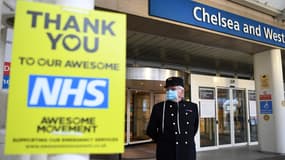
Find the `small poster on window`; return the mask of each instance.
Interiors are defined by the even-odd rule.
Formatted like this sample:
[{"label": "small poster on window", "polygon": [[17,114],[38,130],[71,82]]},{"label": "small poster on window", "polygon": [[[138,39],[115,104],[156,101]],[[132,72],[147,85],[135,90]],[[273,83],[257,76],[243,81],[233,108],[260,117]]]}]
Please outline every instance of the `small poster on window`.
[{"label": "small poster on window", "polygon": [[215,114],[216,116],[215,111],[216,111],[215,106],[215,100],[203,100],[201,101],[200,102],[200,117],[203,118],[215,118]]}]

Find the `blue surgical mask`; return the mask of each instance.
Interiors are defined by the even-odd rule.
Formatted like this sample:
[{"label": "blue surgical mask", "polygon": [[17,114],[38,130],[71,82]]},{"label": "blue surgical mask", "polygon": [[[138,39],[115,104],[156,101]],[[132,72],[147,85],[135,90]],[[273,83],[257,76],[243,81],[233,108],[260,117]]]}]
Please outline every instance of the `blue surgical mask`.
[{"label": "blue surgical mask", "polygon": [[166,93],[166,98],[167,100],[176,101],[178,96],[177,95],[177,91],[175,90],[168,90]]}]

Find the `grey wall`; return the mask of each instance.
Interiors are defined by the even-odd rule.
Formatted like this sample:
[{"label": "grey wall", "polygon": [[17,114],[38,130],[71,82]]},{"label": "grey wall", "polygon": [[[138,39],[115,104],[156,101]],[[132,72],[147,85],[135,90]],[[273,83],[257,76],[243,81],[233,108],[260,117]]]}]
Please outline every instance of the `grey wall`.
[{"label": "grey wall", "polygon": [[261,3],[265,4],[276,9],[277,9],[281,10],[285,8],[285,1],[283,0],[254,0],[252,1],[257,1]]}]

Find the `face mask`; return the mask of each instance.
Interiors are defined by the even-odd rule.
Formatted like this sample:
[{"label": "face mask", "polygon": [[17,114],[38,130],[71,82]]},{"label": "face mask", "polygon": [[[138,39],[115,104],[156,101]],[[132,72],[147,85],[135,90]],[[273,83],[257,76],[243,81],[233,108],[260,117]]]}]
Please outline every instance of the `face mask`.
[{"label": "face mask", "polygon": [[167,100],[176,101],[178,96],[177,95],[177,91],[173,90],[168,90],[166,93],[166,98]]}]

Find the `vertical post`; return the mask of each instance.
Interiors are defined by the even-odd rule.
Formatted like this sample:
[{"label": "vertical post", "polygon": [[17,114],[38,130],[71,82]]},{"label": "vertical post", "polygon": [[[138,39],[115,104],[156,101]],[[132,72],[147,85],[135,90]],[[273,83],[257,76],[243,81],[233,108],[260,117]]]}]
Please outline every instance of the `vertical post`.
[{"label": "vertical post", "polygon": [[258,124],[258,138],[260,150],[263,151],[279,153],[285,153],[285,136],[284,138],[285,130],[285,126],[283,123],[285,120],[284,88],[283,79],[281,51],[280,49],[274,49],[256,54],[254,56],[254,73],[256,89],[257,98]]},{"label": "vertical post", "polygon": [[6,132],[5,129],[6,118],[7,98],[7,91],[2,89],[3,79],[4,64],[5,58],[6,37],[7,31],[7,27],[4,26],[4,24],[2,24],[2,20],[3,2],[5,1],[1,0],[0,1],[0,159],[4,159],[23,160],[30,160],[30,155],[24,155],[6,156],[4,155],[5,137]]},{"label": "vertical post", "polygon": [[5,42],[3,34],[2,25],[2,10],[3,0],[0,0],[0,35],[0,83],[1,81],[0,88],[1,86],[0,91],[0,159],[4,158],[4,140],[5,136],[4,123],[4,118],[6,113],[3,113],[5,108],[4,104],[3,106],[3,101],[5,97],[4,96],[2,93],[3,92],[2,89],[3,71],[4,53],[4,46]]},{"label": "vertical post", "polygon": [[130,116],[131,112],[131,105],[130,107],[131,97],[132,97],[131,94],[132,94],[130,90],[127,90],[127,125],[126,123],[127,131],[127,144],[131,143],[130,142],[130,135],[131,131],[129,130],[131,130],[130,125],[131,120],[130,118],[131,114]]},{"label": "vertical post", "polygon": [[[56,0],[55,3],[59,5],[70,7],[74,7],[83,9],[87,9],[92,10],[94,8],[95,2],[94,0],[83,0],[85,1],[77,0]],[[48,160],[89,160],[89,154],[64,154],[60,155],[50,155],[48,156]]]},{"label": "vertical post", "polygon": [[1,22],[0,29],[0,83],[1,81],[0,88],[1,86],[0,91],[0,129],[4,129],[4,117],[6,117],[3,112],[5,112],[4,108],[7,107],[3,105],[4,99],[5,97],[6,99],[2,90],[3,73],[4,58],[5,38],[4,34],[4,30],[2,30],[2,12],[3,0],[0,0],[0,24]]}]

